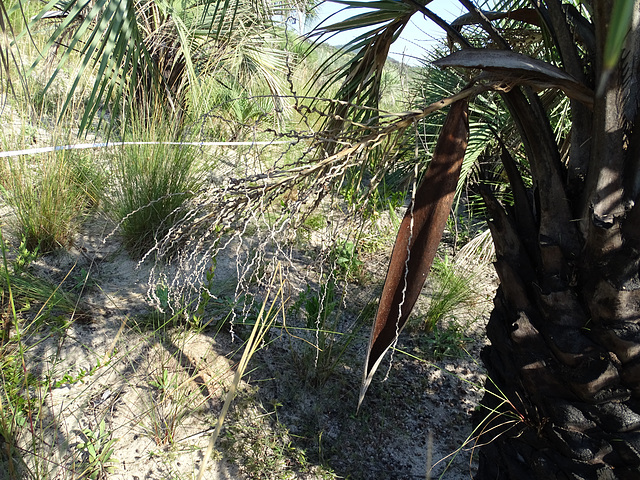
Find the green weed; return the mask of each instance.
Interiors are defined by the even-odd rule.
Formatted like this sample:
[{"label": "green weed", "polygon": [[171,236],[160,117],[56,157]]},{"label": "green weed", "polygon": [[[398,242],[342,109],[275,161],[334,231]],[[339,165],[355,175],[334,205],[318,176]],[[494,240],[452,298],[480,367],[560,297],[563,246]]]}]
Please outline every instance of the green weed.
[{"label": "green weed", "polygon": [[442,360],[446,358],[458,358],[463,357],[466,353],[465,346],[474,339],[467,336],[466,331],[470,325],[462,324],[453,321],[444,326],[436,325],[427,335],[421,338],[420,343],[425,349],[425,351],[430,358],[436,361]]},{"label": "green weed", "polygon": [[358,258],[358,254],[356,244],[348,240],[337,242],[331,253],[330,258],[335,264],[335,266],[340,275],[348,279],[355,279],[359,278],[362,271],[363,262]]},{"label": "green weed", "polygon": [[304,218],[300,227],[295,230],[296,240],[297,244],[302,245],[307,244],[311,240],[313,232],[319,232],[326,228],[327,224],[327,220],[324,214],[318,212],[310,215]]},{"label": "green weed", "polygon": [[95,374],[102,365],[99,361],[89,369],[80,368],[74,375],[68,372],[64,373],[60,379],[52,383],[52,388],[58,388],[64,385],[73,384],[83,381],[86,377],[90,377]]},{"label": "green weed", "polygon": [[354,339],[361,324],[360,319],[346,331],[341,331],[341,313],[339,309],[340,299],[337,295],[335,282],[331,280],[322,284],[318,292],[314,291],[310,286],[302,292],[289,310],[289,314],[299,318],[303,317],[304,323],[301,331],[306,338],[292,336],[290,341],[302,340],[291,346],[291,352],[293,363],[301,376],[313,386],[323,386],[338,367],[345,352]]},{"label": "green weed", "polygon": [[87,478],[93,480],[101,480],[107,478],[108,473],[113,469],[113,464],[117,462],[113,457],[114,449],[114,445],[118,439],[110,438],[112,433],[106,430],[104,418],[94,430],[84,429],[82,432],[86,440],[78,444],[76,448],[81,452],[82,458],[80,462],[80,478]]},{"label": "green weed", "polygon": [[212,299],[213,282],[214,282],[215,273],[217,262],[215,256],[211,260],[211,265],[205,273],[205,280],[200,291],[200,297],[197,302],[197,305],[193,320],[197,324],[203,324],[205,312]]},{"label": "green weed", "polygon": [[26,243],[26,239],[23,238],[21,241],[16,253],[16,257],[12,264],[13,270],[14,275],[19,275],[27,271],[32,262],[37,259],[38,253],[38,248],[31,250],[27,248]]},{"label": "green weed", "polygon": [[314,214],[310,215],[303,221],[304,227],[314,231],[320,230],[325,227],[327,223],[327,219],[323,214],[319,213]]},{"label": "green weed", "polygon": [[166,365],[161,365],[161,372],[153,376],[149,384],[154,389],[154,393],[150,399],[147,411],[148,416],[146,426],[148,433],[158,446],[166,446],[173,445],[176,439],[176,433],[183,420],[192,413],[195,396],[199,392],[193,392],[187,387],[188,381],[183,382],[177,373],[170,373]]}]

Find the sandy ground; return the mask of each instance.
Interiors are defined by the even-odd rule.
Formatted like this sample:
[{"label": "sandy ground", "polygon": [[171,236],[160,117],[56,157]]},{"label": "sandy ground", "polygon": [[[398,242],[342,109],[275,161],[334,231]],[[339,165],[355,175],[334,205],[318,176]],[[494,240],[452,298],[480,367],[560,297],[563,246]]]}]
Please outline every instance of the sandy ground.
[{"label": "sandy ground", "polygon": [[[86,445],[92,435],[100,440],[104,452],[107,440],[112,454],[96,478],[143,479],[194,478],[236,368],[249,327],[237,324],[232,335],[227,325],[202,329],[158,328],[158,317],[148,303],[150,261],[140,265],[121,248],[116,234],[103,241],[113,226],[100,218],[84,226],[71,250],[40,258],[33,266],[33,272],[54,282],[89,277],[83,288],[79,317],[64,330],[51,327],[30,338],[29,372],[55,380],[44,400],[46,416],[41,440],[51,449],[45,460],[52,478],[80,478],[90,462]],[[261,350],[255,354],[228,417],[205,479],[289,478],[413,479],[427,477],[428,465],[434,465],[430,478],[469,479],[474,470],[471,414],[478,403],[484,372],[475,362],[484,343],[483,331],[491,289],[496,285],[489,268],[482,273],[483,287],[472,317],[465,318],[468,356],[431,362],[425,360],[427,347],[420,335],[403,334],[396,353],[382,367],[357,415],[355,410],[370,323],[362,327],[324,382],[313,381],[313,363],[300,336],[281,328],[274,328]],[[341,301],[345,323],[356,322],[360,311],[375,298],[386,269],[385,248],[365,261],[370,276],[365,285],[353,285]],[[228,248],[218,262],[220,289],[233,292],[235,250]],[[302,254],[292,269],[292,296],[304,289],[299,279],[314,277]],[[221,316],[220,309],[207,310],[210,320]]]}]

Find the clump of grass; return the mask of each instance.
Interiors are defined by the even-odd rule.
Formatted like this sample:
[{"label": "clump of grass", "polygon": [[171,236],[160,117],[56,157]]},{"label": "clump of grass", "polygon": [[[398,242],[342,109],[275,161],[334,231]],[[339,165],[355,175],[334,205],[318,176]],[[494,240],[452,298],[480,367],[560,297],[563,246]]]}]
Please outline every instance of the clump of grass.
[{"label": "clump of grass", "polygon": [[340,299],[336,290],[335,281],[329,280],[321,285],[318,292],[308,285],[305,291],[301,292],[298,298],[290,308],[289,313],[294,317],[302,317],[304,323],[300,331],[301,336],[291,336],[291,342],[296,341],[296,345],[291,346],[291,352],[293,364],[301,376],[312,385],[316,387],[324,385],[341,364],[341,360],[348,348],[355,338],[364,320],[370,320],[366,316],[373,313],[366,309],[353,325],[341,325]]},{"label": "clump of grass", "polygon": [[[30,263],[38,256],[37,247],[33,252],[27,248],[26,240],[22,240],[10,267],[5,263],[0,266],[0,291],[7,300],[10,292],[12,305],[17,308],[19,312],[24,311],[38,312],[32,320],[37,321],[49,315],[53,309],[69,314],[75,314],[80,304],[79,296],[61,289],[60,285],[56,285],[34,275],[30,272]],[[3,341],[8,340],[8,332],[4,331],[0,337]],[[0,304],[6,306],[4,302]]]},{"label": "clump of grass", "polygon": [[341,336],[336,327],[338,316],[336,310],[340,301],[336,297],[335,282],[329,281],[321,286],[319,292],[314,292],[312,288],[308,285],[306,290],[301,293],[290,309],[291,314],[304,317],[305,323],[303,332],[308,332],[310,339],[302,341],[297,349],[292,346],[291,351],[293,362],[300,374],[308,381],[317,386],[325,383],[335,366],[336,360],[332,354],[333,348]]},{"label": "clump of grass", "polygon": [[7,184],[3,189],[3,195],[9,205],[13,207],[15,215],[14,227],[18,236],[25,239],[27,249],[33,251],[38,248],[41,253],[47,253],[70,245],[81,221],[87,199],[87,192],[94,189],[85,183],[89,179],[74,174],[79,168],[88,169],[88,167],[79,167],[86,160],[67,150],[34,157],[21,157],[9,163]]},{"label": "clump of grass", "polygon": [[94,209],[99,206],[104,196],[107,185],[107,178],[105,172],[102,168],[98,168],[89,156],[78,156],[69,164],[69,172],[71,181],[81,193],[83,205],[86,209]]},{"label": "clump of grass", "polygon": [[[203,182],[198,177],[198,152],[195,147],[183,145],[159,145],[147,144],[122,146],[112,158],[115,184],[111,190],[110,211],[118,222],[125,246],[132,255],[140,257],[154,246],[157,240],[163,238],[176,223],[183,219],[186,213],[183,207],[199,188]],[[180,135],[159,121],[135,127],[132,135],[136,141],[151,142],[180,141]]]},{"label": "clump of grass", "polygon": [[472,310],[477,306],[478,296],[474,287],[477,277],[476,270],[463,267],[451,261],[447,255],[441,259],[436,259],[431,270],[430,278],[432,289],[432,293],[428,309],[424,315],[412,319],[410,326],[415,333],[419,333],[418,344],[432,360],[441,360],[447,357],[462,357],[465,353],[464,346],[472,340],[466,334],[475,317]]},{"label": "clump of grass", "polygon": [[0,276],[0,289],[7,290],[10,284],[14,298],[14,302],[20,309],[29,310],[34,306],[43,306],[39,316],[37,317],[47,316],[52,309],[56,309],[66,313],[75,313],[79,305],[79,301],[76,296],[68,292],[64,291],[57,286],[30,273],[25,272],[19,275],[9,274]]},{"label": "clump of grass", "polygon": [[473,269],[462,268],[453,263],[447,255],[442,259],[436,259],[430,272],[435,283],[429,306],[421,322],[420,328],[427,332],[431,331],[442,320],[454,318],[463,310],[473,307],[477,300],[477,295],[474,288],[476,274]]},{"label": "clump of grass", "polygon": [[185,375],[180,372],[169,371],[169,364],[162,363],[160,371],[151,376],[149,383],[153,390],[150,396],[147,400],[145,430],[158,446],[175,446],[176,436],[179,428],[185,421],[203,401],[199,390],[192,388],[195,383],[192,379],[184,379]]}]

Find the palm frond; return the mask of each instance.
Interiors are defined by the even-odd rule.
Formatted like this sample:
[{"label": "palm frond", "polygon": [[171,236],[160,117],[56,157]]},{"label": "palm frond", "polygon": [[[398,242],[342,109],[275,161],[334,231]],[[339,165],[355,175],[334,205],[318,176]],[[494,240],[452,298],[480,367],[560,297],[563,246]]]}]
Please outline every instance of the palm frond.
[{"label": "palm frond", "polygon": [[359,400],[360,405],[371,380],[385,353],[393,344],[404,326],[424,284],[437,250],[453,200],[454,194],[467,145],[469,129],[468,121],[467,100],[463,99],[453,104],[448,114],[434,152],[433,159],[420,186],[414,193],[414,197],[401,225],[392,255],[383,291],[371,334]]},{"label": "palm frond", "polygon": [[[335,56],[339,58],[344,57],[346,53],[352,54],[341,67],[334,71],[320,90],[320,96],[332,85],[336,83],[341,84],[336,96],[337,102],[333,105],[329,120],[324,127],[328,134],[335,135],[343,129],[346,117],[357,123],[365,123],[374,118],[380,94],[380,86],[383,69],[391,46],[406,26],[413,15],[418,11],[416,5],[409,2],[399,2],[392,0],[367,1],[347,0],[341,0],[334,2],[345,5],[346,11],[362,8],[370,9],[372,11],[357,14],[343,21],[333,24],[320,26],[313,34],[321,39],[332,33],[363,28],[365,32],[348,42]],[[330,59],[318,70],[323,73],[336,59],[335,57]]]},{"label": "palm frond", "polygon": [[590,88],[564,71],[548,63],[514,52],[506,50],[482,49],[457,51],[446,57],[435,61],[433,65],[445,67],[460,67],[478,69],[491,74],[495,74],[509,85],[524,85],[534,87],[538,89],[551,88],[559,88],[568,96],[592,108],[594,95]]},{"label": "palm frond", "polygon": [[601,95],[606,85],[608,79],[619,60],[622,52],[624,43],[632,21],[635,4],[635,0],[615,0],[611,14],[603,55],[603,63],[598,86],[598,91]]},{"label": "palm frond", "polygon": [[181,115],[186,105],[185,94],[189,88],[198,89],[200,72],[211,68],[210,63],[221,58],[215,52],[225,48],[237,32],[236,26],[271,24],[270,17],[263,2],[254,1],[228,0],[224,2],[204,1],[171,2],[164,0],[149,0],[137,2],[130,0],[53,0],[33,19],[34,24],[54,15],[61,20],[43,49],[43,56],[34,63],[34,68],[67,32],[72,32],[68,43],[64,48],[47,88],[54,82],[60,71],[68,65],[70,57],[76,51],[80,56],[80,65],[70,89],[62,113],[66,111],[85,71],[94,70],[97,79],[89,95],[79,130],[85,131],[103,105],[112,104],[116,109],[125,94],[125,104],[146,102],[155,97],[150,108],[165,107]]},{"label": "palm frond", "polygon": [[[126,75],[123,66],[138,65],[141,61],[152,67],[153,62],[143,42],[143,38],[136,21],[137,15],[133,2],[129,0],[99,0],[92,2],[85,0],[71,0],[67,2],[50,2],[34,20],[36,23],[55,7],[66,14],[43,49],[43,56],[53,47],[68,29],[72,29],[73,33],[46,88],[50,87],[67,63],[72,53],[78,48],[82,59],[63,108],[63,112],[67,110],[75,92],[87,68],[95,68],[98,79],[89,95],[79,129],[85,130],[98,110],[115,93],[121,93],[125,86],[122,80]],[[138,69],[133,69],[129,74],[130,84],[138,83]],[[32,68],[39,64],[37,59]]]}]

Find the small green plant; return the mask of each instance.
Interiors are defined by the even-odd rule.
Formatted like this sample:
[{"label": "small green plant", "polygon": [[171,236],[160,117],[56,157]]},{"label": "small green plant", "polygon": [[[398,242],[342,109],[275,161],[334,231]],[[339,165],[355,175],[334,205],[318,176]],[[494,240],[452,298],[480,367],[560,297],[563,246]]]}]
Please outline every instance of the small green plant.
[{"label": "small green plant", "polygon": [[323,214],[319,213],[314,214],[310,215],[305,219],[303,223],[305,228],[315,231],[319,230],[325,227],[327,223],[327,219]]},{"label": "small green plant", "polygon": [[358,322],[346,332],[340,331],[340,325],[341,315],[338,309],[340,301],[337,295],[335,282],[331,280],[321,285],[319,292],[314,291],[310,286],[300,294],[297,300],[289,309],[289,313],[295,316],[303,316],[305,322],[302,331],[306,338],[292,336],[292,340],[303,340],[291,348],[293,362],[302,376],[314,386],[324,385],[338,366],[342,357],[354,338],[361,322]]},{"label": "small green plant", "polygon": [[436,325],[429,334],[424,337],[421,342],[426,348],[427,355],[434,360],[438,361],[443,359],[452,357],[457,358],[462,357],[466,354],[465,345],[473,340],[466,335],[468,325],[458,323],[453,321],[444,326]]},{"label": "small green plant", "polygon": [[65,372],[60,379],[52,383],[53,388],[58,388],[64,385],[77,383],[82,382],[85,377],[89,377],[95,374],[102,366],[100,360],[96,364],[89,369],[82,368],[74,375],[68,372]]},{"label": "small green plant", "polygon": [[176,432],[183,419],[191,413],[190,407],[193,402],[194,396],[185,385],[181,385],[177,373],[171,374],[166,366],[162,366],[161,373],[155,375],[149,383],[157,392],[150,401],[149,415],[147,425],[147,430],[158,446],[172,445],[175,440]]},{"label": "small green plant", "polygon": [[298,244],[303,245],[307,243],[311,240],[313,232],[318,232],[324,229],[327,225],[327,218],[321,213],[313,213],[303,219],[300,228],[295,228],[296,241]]},{"label": "small green plant", "polygon": [[160,394],[164,395],[168,393],[171,387],[177,385],[176,381],[170,377],[169,372],[167,368],[163,368],[161,374],[155,376],[153,380],[149,382],[149,386],[150,385],[158,390]]},{"label": "small green plant", "polygon": [[19,275],[27,271],[32,262],[37,259],[38,253],[38,249],[37,247],[33,250],[28,249],[26,245],[26,239],[22,237],[22,239],[16,253],[16,257],[13,263],[13,269],[14,275]]},{"label": "small green plant", "polygon": [[205,311],[212,298],[213,284],[217,262],[215,256],[211,260],[211,266],[205,271],[205,280],[201,288],[200,295],[194,315],[194,322],[200,326],[203,322]]},{"label": "small green plant", "polygon": [[[201,318],[197,313],[198,309],[192,306],[196,301],[191,299],[191,303],[187,304],[180,299],[172,298],[170,289],[166,284],[160,283],[155,286],[152,298],[154,309],[147,312],[136,316],[136,323],[141,330],[152,331],[156,334],[164,335],[173,328],[180,327],[187,327],[196,329],[201,326]],[[197,312],[192,314],[193,307]]]},{"label": "small green plant", "polygon": [[158,284],[155,289],[155,296],[157,300],[158,304],[158,309],[162,312],[166,312],[170,308],[169,297],[169,286],[162,284]]},{"label": "small green plant", "polygon": [[114,451],[114,445],[118,439],[111,438],[112,434],[106,430],[105,421],[103,418],[95,430],[85,429],[82,432],[86,440],[78,444],[77,448],[81,453],[80,470],[81,468],[80,478],[88,478],[92,480],[100,480],[105,479],[117,461],[112,458]]},{"label": "small green plant", "polygon": [[371,202],[373,211],[377,212],[385,210],[394,210],[403,206],[407,197],[406,186],[401,188],[397,179],[387,181],[384,177],[383,181],[379,184],[377,189],[373,191]]},{"label": "small green plant", "polygon": [[361,268],[363,263],[358,257],[357,247],[355,243],[351,241],[345,240],[337,243],[332,251],[331,258],[340,274],[349,279],[357,278],[361,272]]},{"label": "small green plant", "polygon": [[476,294],[474,288],[475,272],[471,269],[460,268],[450,260],[448,256],[435,261],[431,271],[434,282],[433,291],[428,309],[421,322],[421,328],[429,333],[441,320],[454,317],[461,309],[472,307],[476,300]]},{"label": "small green plant", "polygon": [[84,268],[81,268],[79,272],[71,277],[71,286],[70,290],[74,292],[81,292],[95,288],[97,284],[90,274],[90,272]]}]

